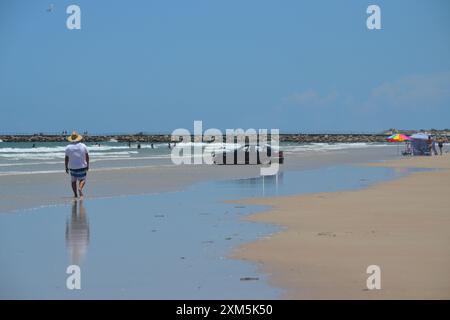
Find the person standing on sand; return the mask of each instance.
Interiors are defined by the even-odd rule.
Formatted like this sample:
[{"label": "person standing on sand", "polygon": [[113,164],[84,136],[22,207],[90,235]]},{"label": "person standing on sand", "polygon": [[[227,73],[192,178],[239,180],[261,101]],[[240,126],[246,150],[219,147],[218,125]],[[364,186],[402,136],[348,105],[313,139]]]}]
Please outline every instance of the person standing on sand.
[{"label": "person standing on sand", "polygon": [[429,156],[432,156],[433,155],[432,142],[431,136],[430,135],[428,136],[427,145]]},{"label": "person standing on sand", "polygon": [[442,138],[438,141],[438,145],[441,157],[443,154],[443,144],[444,142]]},{"label": "person standing on sand", "polygon": [[[78,197],[78,193],[82,198],[83,194],[83,189],[85,185],[87,172],[89,169],[89,156],[87,148],[85,144],[81,143],[82,137],[81,135],[74,131],[67,139],[67,140],[72,143],[68,145],[65,150],[65,170],[68,174],[70,170],[72,188],[75,198]],[[77,186],[77,180],[78,182],[78,189]]]},{"label": "person standing on sand", "polygon": [[437,156],[438,154],[436,147],[436,142],[435,138],[433,138],[432,143],[432,152],[435,153],[433,154]]}]

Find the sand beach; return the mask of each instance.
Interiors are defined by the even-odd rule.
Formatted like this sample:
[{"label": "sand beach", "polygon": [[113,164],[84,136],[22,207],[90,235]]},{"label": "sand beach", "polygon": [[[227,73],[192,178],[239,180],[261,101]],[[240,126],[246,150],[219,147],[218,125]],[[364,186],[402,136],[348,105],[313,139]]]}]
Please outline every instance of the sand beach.
[{"label": "sand beach", "polygon": [[[92,158],[84,199],[72,199],[69,176],[64,173],[60,144],[44,144],[31,148],[26,144],[4,146],[0,166],[0,264],[1,299],[217,299],[440,298],[449,296],[445,273],[448,268],[448,221],[446,212],[448,187],[448,156],[423,158],[400,158],[395,145],[381,144],[282,144],[287,159],[276,176],[261,176],[259,165],[173,165],[166,145],[153,147],[144,144],[140,150],[118,143],[88,145]],[[82,291],[67,290],[65,283],[67,265],[79,265],[84,275]],[[366,268],[372,264],[380,265],[382,272],[382,290],[372,291],[365,290]],[[31,264],[39,277],[31,277],[28,268]]]},{"label": "sand beach", "polygon": [[[407,158],[375,163],[369,165],[388,167],[400,171],[410,167],[426,169],[392,181],[378,183],[362,190],[301,195],[261,199],[257,198],[245,200],[241,203],[270,206],[269,210],[246,218],[252,221],[271,223],[283,227],[282,231],[266,239],[243,245],[232,254],[235,258],[256,262],[262,270],[270,275],[270,282],[285,289],[283,296],[290,299],[450,299],[450,293],[450,248],[450,155]],[[366,268],[370,265],[378,265],[381,270],[381,290],[368,290],[366,284],[367,277]]]}]

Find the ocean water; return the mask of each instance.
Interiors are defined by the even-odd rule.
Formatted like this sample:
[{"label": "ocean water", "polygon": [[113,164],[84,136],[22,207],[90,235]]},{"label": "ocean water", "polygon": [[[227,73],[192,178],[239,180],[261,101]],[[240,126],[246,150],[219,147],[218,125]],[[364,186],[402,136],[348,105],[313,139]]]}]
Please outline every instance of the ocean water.
[{"label": "ocean water", "polygon": [[[181,191],[156,194],[99,199],[77,200],[70,204],[22,211],[12,214],[0,214],[0,298],[34,298],[89,299],[95,298],[154,299],[262,299],[280,298],[283,289],[271,287],[267,280],[269,275],[261,273],[260,265],[228,258],[235,248],[241,244],[268,236],[280,229],[271,225],[244,221],[242,217],[265,208],[258,206],[245,206],[224,202],[228,200],[259,196],[271,196],[355,189],[408,174],[410,170],[348,166],[335,166],[311,170],[283,172],[277,176],[197,183]],[[73,263],[81,267],[81,290],[69,290],[66,286],[66,268]]]},{"label": "ocean water", "polygon": [[[23,142],[18,143],[0,142],[0,175],[5,174],[36,172],[59,172],[63,170],[64,152],[66,143],[33,143]],[[148,143],[141,143],[141,148],[137,149],[137,144],[132,144],[130,148],[127,143],[109,142],[99,144],[87,143],[93,165],[97,168],[115,168],[156,165],[171,165],[171,150],[166,143],[154,143],[152,149],[152,145]],[[378,143],[337,143],[333,144],[323,143],[297,144],[299,143],[280,143],[280,149],[284,151],[286,156],[315,152],[321,152],[321,153],[339,150],[385,147],[393,145]],[[200,145],[207,150],[211,151],[225,149],[232,149],[235,145],[228,144],[223,146],[220,144],[193,143],[192,146],[196,145]]]}]

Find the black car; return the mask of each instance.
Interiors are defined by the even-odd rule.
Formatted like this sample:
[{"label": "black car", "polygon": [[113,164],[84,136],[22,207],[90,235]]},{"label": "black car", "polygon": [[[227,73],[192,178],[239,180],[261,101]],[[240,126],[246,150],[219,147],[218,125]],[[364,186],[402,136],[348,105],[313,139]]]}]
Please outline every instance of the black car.
[{"label": "black car", "polygon": [[284,157],[283,152],[269,145],[260,146],[258,145],[244,145],[246,146],[241,146],[232,150],[225,150],[221,152],[214,152],[212,155],[214,165],[215,164],[263,164],[268,165],[272,163],[277,162],[281,164],[284,163]]}]

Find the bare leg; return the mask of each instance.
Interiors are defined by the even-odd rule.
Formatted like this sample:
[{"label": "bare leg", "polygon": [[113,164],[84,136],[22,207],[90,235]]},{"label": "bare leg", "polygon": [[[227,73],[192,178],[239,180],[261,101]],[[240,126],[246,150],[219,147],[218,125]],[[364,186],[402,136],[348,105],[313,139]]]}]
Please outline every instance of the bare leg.
[{"label": "bare leg", "polygon": [[81,180],[79,183],[79,187],[78,192],[79,190],[80,197],[83,197],[83,192],[82,192],[85,185],[85,180]]},{"label": "bare leg", "polygon": [[77,183],[78,182],[74,181],[71,183],[72,187],[72,188],[74,195],[75,199],[78,195],[77,194]]}]

